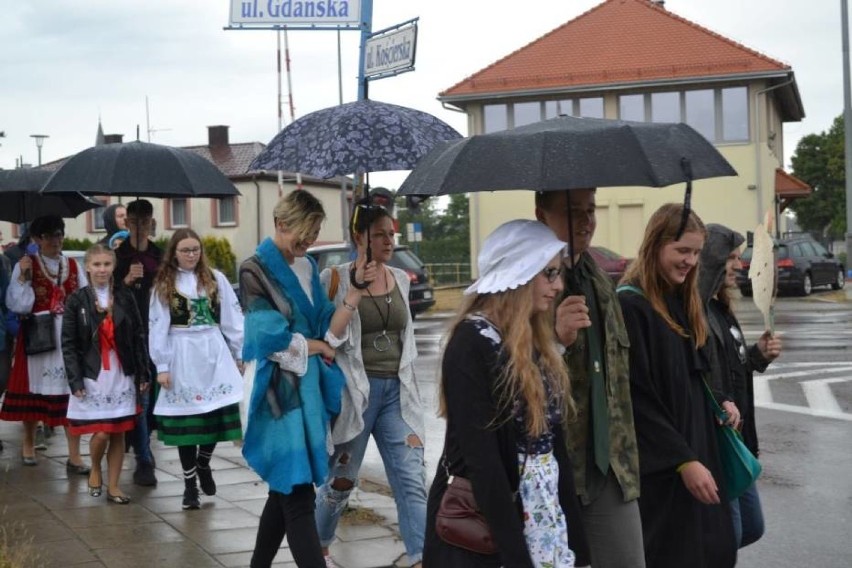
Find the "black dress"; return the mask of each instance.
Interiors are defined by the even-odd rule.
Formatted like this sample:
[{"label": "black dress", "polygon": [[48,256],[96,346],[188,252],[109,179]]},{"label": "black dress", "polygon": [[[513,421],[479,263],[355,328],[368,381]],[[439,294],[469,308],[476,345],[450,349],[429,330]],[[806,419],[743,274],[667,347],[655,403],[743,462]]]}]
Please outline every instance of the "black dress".
[{"label": "black dress", "polygon": [[[501,369],[499,341],[495,330],[483,329],[482,320],[469,319],[460,323],[447,345],[442,364],[442,382],[448,406],[448,415],[444,449],[452,474],[464,477],[471,481],[477,503],[486,519],[498,548],[498,553],[490,556],[473,553],[446,543],[437,536],[435,529],[435,515],[446,487],[447,477],[442,464],[438,465],[427,503],[427,520],[423,558],[424,568],[462,568],[488,566],[512,568],[533,566],[525,541],[521,506],[512,498],[520,483],[517,459],[519,434],[517,422],[504,414],[498,417],[498,404],[492,392]],[[553,452],[559,466],[559,499],[568,524],[569,544],[576,556],[578,566],[587,564],[589,558],[572,471],[561,427],[553,428]]]},{"label": "black dress", "polygon": [[[730,512],[724,492],[714,428],[714,418],[706,397],[703,384],[707,363],[690,338],[681,337],[655,312],[646,297],[631,291],[619,293],[630,344],[630,377],[641,474],[641,496],[639,501],[647,566],[657,568],[728,568],[736,564],[736,546]],[[709,469],[720,488],[720,505],[703,505],[690,494],[676,470],[682,463],[697,460]],[[664,298],[670,314],[684,329],[688,329],[687,318],[680,296],[670,295]]]}]

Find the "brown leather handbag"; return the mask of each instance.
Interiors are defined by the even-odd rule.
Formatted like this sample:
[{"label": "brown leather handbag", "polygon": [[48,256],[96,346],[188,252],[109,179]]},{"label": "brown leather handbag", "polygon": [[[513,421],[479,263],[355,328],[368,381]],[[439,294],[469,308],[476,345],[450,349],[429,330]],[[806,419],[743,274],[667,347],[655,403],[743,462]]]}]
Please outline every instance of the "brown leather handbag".
[{"label": "brown leather handbag", "polygon": [[447,543],[476,553],[488,555],[497,553],[497,549],[487,522],[477,507],[470,480],[457,476],[449,475],[446,488],[436,514],[436,527],[437,535]]}]

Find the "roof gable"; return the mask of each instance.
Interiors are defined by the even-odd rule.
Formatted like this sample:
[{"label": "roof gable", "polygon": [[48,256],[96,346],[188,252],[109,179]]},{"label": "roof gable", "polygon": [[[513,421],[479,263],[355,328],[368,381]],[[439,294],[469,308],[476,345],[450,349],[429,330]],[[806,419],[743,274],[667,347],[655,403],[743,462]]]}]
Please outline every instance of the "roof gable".
[{"label": "roof gable", "polygon": [[677,79],[719,77],[769,73],[783,74],[792,71],[789,66],[687,20],[647,0],[608,0],[442,92],[439,98],[446,100],[481,95],[552,89]]}]

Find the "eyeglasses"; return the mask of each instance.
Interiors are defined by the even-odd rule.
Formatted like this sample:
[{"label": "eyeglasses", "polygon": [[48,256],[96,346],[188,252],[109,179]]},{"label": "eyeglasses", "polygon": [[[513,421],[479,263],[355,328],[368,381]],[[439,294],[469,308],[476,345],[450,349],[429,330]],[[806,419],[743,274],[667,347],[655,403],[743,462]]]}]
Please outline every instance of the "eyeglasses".
[{"label": "eyeglasses", "polygon": [[188,255],[193,255],[200,254],[202,249],[199,247],[194,247],[190,248],[183,248],[177,249],[177,252],[181,254]]},{"label": "eyeglasses", "polygon": [[559,278],[562,273],[562,266],[558,267],[549,267],[542,270],[542,275],[546,278],[549,283],[553,283]]},{"label": "eyeglasses", "polygon": [[58,230],[51,233],[42,233],[42,234],[38,236],[42,239],[60,238],[64,238],[64,231],[60,230]]},{"label": "eyeglasses", "polygon": [[[359,215],[362,211],[364,215],[379,213],[387,211],[385,207],[381,205],[373,204],[368,205],[366,204],[357,204],[354,209],[351,225],[353,231],[357,231]],[[375,217],[370,218],[370,222],[374,221]]]}]

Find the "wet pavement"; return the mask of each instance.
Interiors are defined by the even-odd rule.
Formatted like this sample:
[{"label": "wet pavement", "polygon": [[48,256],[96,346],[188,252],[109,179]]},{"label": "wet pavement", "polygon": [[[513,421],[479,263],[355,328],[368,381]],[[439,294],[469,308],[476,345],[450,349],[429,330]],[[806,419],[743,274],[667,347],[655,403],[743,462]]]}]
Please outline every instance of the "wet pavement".
[{"label": "wet pavement", "polygon": [[[201,510],[183,511],[181,505],[184,486],[177,450],[153,441],[159,484],[154,489],[131,484],[135,459],[128,453],[121,476],[121,489],[133,499],[129,505],[116,505],[105,501],[106,488],[99,498],[88,496],[86,475],[69,475],[66,471],[67,448],[61,428],[48,441],[48,450],[38,452],[38,467],[23,467],[20,456],[21,426],[16,423],[0,422],[0,438],[5,446],[0,455],[0,546],[5,539],[26,562],[23,566],[103,568],[206,567],[249,567],[260,514],[266,501],[267,487],[246,465],[239,448],[231,443],[219,444],[211,462],[218,489],[215,497],[201,496]],[[394,503],[381,486],[368,483],[366,488],[356,490],[350,500],[351,511],[343,518],[330,552],[340,568],[408,566],[398,529]],[[284,541],[273,566],[296,566]],[[88,464],[88,448],[85,436],[82,449]]]}]

